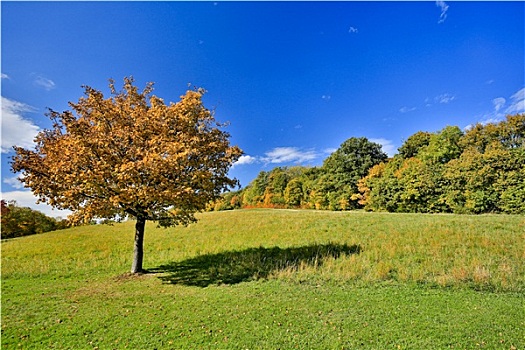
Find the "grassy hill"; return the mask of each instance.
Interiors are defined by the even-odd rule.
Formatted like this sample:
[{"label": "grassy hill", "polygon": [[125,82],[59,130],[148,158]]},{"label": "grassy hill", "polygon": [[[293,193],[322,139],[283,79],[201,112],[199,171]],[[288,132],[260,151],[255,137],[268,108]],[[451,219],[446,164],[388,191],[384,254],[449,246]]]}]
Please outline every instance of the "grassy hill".
[{"label": "grassy hill", "polygon": [[2,348],[42,349],[47,348],[76,349],[294,349],[431,349],[460,348],[521,349],[525,346],[525,218],[521,216],[493,215],[471,216],[277,210],[241,210],[200,214],[198,224],[161,230],[153,224],[146,226],[145,267],[150,273],[138,276],[127,275],[131,263],[133,240],[133,222],[105,226],[85,226],[2,242]]}]

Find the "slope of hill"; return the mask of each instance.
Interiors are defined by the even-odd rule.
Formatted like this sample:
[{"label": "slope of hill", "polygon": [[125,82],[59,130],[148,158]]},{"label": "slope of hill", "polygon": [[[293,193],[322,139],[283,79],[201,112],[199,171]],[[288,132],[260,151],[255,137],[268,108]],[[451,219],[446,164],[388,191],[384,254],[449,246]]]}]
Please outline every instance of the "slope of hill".
[{"label": "slope of hill", "polygon": [[149,273],[138,276],[126,275],[131,259],[133,223],[81,227],[4,241],[2,245],[2,348],[73,348],[77,349],[136,348],[178,349],[201,348],[227,349],[310,348],[399,348],[426,349],[479,347],[513,349],[525,347],[523,311],[525,286],[524,245],[525,220],[523,216],[495,215],[432,215],[263,209],[204,213],[197,224],[167,229],[146,228],[145,266]]}]

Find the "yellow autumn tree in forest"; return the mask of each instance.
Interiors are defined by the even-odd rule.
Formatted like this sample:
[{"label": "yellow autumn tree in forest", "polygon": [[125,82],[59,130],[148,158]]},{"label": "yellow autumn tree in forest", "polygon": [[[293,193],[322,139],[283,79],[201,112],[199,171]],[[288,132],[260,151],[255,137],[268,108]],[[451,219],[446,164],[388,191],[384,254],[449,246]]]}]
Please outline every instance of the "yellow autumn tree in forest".
[{"label": "yellow autumn tree in forest", "polygon": [[39,133],[35,139],[36,145],[34,150],[14,147],[16,153],[12,162],[12,171],[22,173],[20,179],[41,201],[60,209],[73,210],[72,220],[77,223],[88,222],[95,218],[120,218],[132,215],[136,220],[134,255],[131,273],[143,272],[143,245],[145,222],[150,220],[166,227],[195,221],[194,213],[203,210],[207,203],[218,198],[223,190],[236,185],[237,181],[228,177],[229,168],[243,152],[229,143],[230,134],[220,129],[225,125],[216,123],[212,112],[204,107],[202,101],[203,89],[188,90],[177,103],[165,104],[162,99],[152,95],[153,83],[148,83],[141,93],[131,77],[124,79],[123,89],[117,92],[113,79],[109,83],[111,97],[105,98],[102,92],[87,86],[83,97],[76,103],[69,103],[72,111],[57,112],[50,109],[48,114],[53,122],[53,128]]}]

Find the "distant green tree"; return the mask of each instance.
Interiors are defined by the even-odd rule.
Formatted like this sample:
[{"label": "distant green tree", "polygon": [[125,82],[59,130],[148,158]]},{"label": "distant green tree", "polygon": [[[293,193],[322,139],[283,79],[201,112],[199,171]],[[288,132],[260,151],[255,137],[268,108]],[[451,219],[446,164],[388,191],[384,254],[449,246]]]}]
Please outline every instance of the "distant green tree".
[{"label": "distant green tree", "polygon": [[372,168],[367,175],[359,181],[359,201],[368,210],[382,210],[404,212],[440,212],[473,213],[501,212],[508,213],[525,213],[525,115],[508,116],[503,122],[485,125],[478,124],[468,130],[465,134],[457,127],[448,126],[436,133],[431,134],[419,132],[411,136],[400,149],[400,153],[382,165]]},{"label": "distant green tree", "polygon": [[361,194],[355,197],[360,198],[359,203],[364,206],[365,210],[376,211],[385,211],[394,212],[399,211],[400,196],[405,191],[399,178],[399,171],[405,160],[398,154],[387,162],[383,162],[371,168],[366,176],[358,181],[358,188]]},{"label": "distant green tree", "polygon": [[268,185],[268,173],[262,170],[255,179],[244,189],[243,194],[243,200],[242,202],[244,206],[262,206],[264,199],[265,190]]},{"label": "distant green tree", "polygon": [[308,199],[311,189],[311,183],[316,177],[318,172],[318,168],[298,166],[290,167],[277,167],[267,172],[262,170],[255,179],[244,189],[239,194],[242,200],[242,207],[250,206],[261,207],[309,207]]},{"label": "distant green tree", "polygon": [[285,201],[284,194],[289,178],[286,169],[280,168],[282,167],[278,167],[271,170],[268,174],[268,182],[264,194],[264,205],[268,207],[282,207],[286,205]]},{"label": "distant green tree", "polygon": [[448,210],[442,198],[444,191],[443,164],[422,160],[417,157],[413,157],[403,161],[401,168],[397,171],[396,176],[398,180],[398,188],[402,190],[397,197],[398,203],[396,211],[407,212],[447,212]]},{"label": "distant green tree", "polygon": [[322,167],[281,167],[262,173],[242,192],[243,206],[250,205],[276,207],[297,207],[333,210],[346,210],[362,207],[366,210],[398,212],[429,212],[481,213],[494,212],[525,214],[525,113],[508,117],[502,122],[484,125],[478,124],[464,133],[457,126],[448,126],[434,133],[420,131],[409,137],[399,149],[399,153],[389,159],[381,150],[381,146],[362,138],[351,138],[345,141],[338,150],[325,159]]},{"label": "distant green tree", "polygon": [[308,199],[312,208],[320,210],[329,209],[329,199],[330,193],[335,191],[334,184],[324,170],[325,169],[321,169],[318,173],[316,178],[312,180],[311,189],[309,192]]},{"label": "distant green tree", "polygon": [[431,138],[432,133],[419,131],[409,137],[398,150],[398,153],[402,158],[407,159],[414,157],[424,148],[429,145]]},{"label": "distant green tree", "polygon": [[495,142],[500,143],[502,147],[508,149],[525,148],[525,114],[518,114],[516,115],[508,115],[504,121],[497,123],[492,123],[484,125],[478,123],[469,129],[461,140],[461,144],[463,148],[475,148],[479,153],[484,153],[488,146]]},{"label": "distant green tree", "polygon": [[40,212],[27,207],[19,207],[15,201],[6,202],[2,200],[1,235],[2,239],[19,237],[52,231],[65,227],[64,223],[60,223],[55,219],[47,216]]},{"label": "distant green tree", "polygon": [[504,121],[499,124],[501,126],[500,137],[500,141],[505,149],[525,149],[525,113],[520,114],[507,116],[505,121]]},{"label": "distant green tree", "polygon": [[458,158],[461,154],[463,149],[460,141],[464,133],[456,126],[448,126],[440,131],[431,135],[429,144],[420,150],[416,156],[426,162],[431,162],[445,164],[451,160]]},{"label": "distant green tree", "polygon": [[525,114],[508,115],[505,120],[498,123],[491,123],[486,125],[478,124],[468,130],[461,140],[461,145],[465,149],[459,158],[450,162],[446,166],[445,176],[449,183],[449,189],[447,193],[446,200],[455,212],[481,213],[490,212],[525,213]]},{"label": "distant green tree", "polygon": [[303,206],[305,199],[305,191],[303,187],[303,181],[301,177],[297,177],[289,181],[285,189],[284,194],[284,198],[287,206],[293,208],[299,207]]},{"label": "distant green tree", "polygon": [[520,148],[506,149],[500,141],[496,141],[485,147],[485,152],[479,152],[478,147],[470,148],[463,153],[460,158],[449,162],[446,166],[445,177],[448,181],[448,191],[446,197],[446,201],[453,211],[459,213],[476,213],[499,212],[519,214],[525,212],[525,147]]},{"label": "distant green tree", "polygon": [[242,204],[241,195],[240,191],[230,191],[222,194],[220,199],[214,202],[213,201],[207,209],[209,211],[213,210],[218,211],[240,209]]},{"label": "distant green tree", "polygon": [[354,137],[347,140],[334,152],[324,161],[322,168],[324,172],[317,183],[316,190],[323,194],[324,198],[324,202],[328,202],[329,209],[335,210],[352,209],[359,207],[358,201],[355,197],[358,192],[357,185],[358,181],[366,175],[369,169],[387,159],[387,155],[381,150],[381,145],[374,143],[363,137],[359,138]]}]

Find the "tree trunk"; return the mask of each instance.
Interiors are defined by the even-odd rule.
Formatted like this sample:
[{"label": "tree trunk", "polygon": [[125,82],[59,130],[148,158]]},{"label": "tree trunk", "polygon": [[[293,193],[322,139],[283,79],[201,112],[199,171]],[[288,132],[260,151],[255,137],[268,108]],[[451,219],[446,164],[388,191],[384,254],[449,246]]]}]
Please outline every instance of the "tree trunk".
[{"label": "tree trunk", "polygon": [[134,251],[133,261],[131,269],[131,273],[138,273],[143,272],[143,247],[145,224],[146,220],[143,216],[138,216],[135,227]]}]

